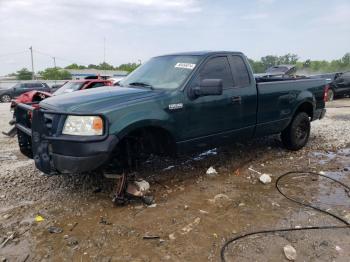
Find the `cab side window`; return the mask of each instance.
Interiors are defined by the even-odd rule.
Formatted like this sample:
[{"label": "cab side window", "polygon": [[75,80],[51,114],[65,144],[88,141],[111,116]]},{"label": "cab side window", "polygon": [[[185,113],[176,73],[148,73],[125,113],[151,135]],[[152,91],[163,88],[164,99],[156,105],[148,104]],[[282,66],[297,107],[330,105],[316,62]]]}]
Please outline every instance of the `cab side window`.
[{"label": "cab side window", "polygon": [[28,89],[32,89],[33,90],[38,89],[38,86],[34,83],[28,83],[30,84],[26,84]]},{"label": "cab side window", "polygon": [[199,84],[201,80],[206,79],[222,79],[223,83],[223,88],[229,88],[234,86],[234,82],[232,76],[231,69],[227,58],[225,57],[215,57],[211,59],[201,68],[201,69],[199,73],[199,78],[197,83]]},{"label": "cab side window", "polygon": [[231,57],[232,61],[232,69],[235,80],[236,86],[239,87],[244,87],[250,85],[250,77],[245,63],[241,56],[235,55],[234,55]]},{"label": "cab side window", "polygon": [[40,83],[32,83],[34,84],[30,84],[32,85],[31,88],[34,89],[43,89],[43,85]]}]

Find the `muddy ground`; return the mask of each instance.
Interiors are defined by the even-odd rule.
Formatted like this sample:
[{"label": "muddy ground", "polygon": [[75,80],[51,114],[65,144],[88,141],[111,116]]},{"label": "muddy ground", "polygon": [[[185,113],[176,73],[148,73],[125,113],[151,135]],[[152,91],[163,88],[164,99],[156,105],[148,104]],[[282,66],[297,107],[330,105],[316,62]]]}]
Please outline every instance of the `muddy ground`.
[{"label": "muddy ground", "polygon": [[[115,207],[111,201],[114,182],[99,175],[80,175],[47,177],[34,168],[34,164],[19,153],[16,139],[9,139],[0,134],[0,261],[220,261],[220,249],[226,240],[240,233],[266,229],[324,225],[342,225],[339,221],[317,211],[292,203],[279,194],[274,185],[277,178],[283,173],[294,170],[322,171],[350,186],[350,98],[328,103],[328,112],[325,119],[313,123],[310,141],[305,148],[297,152],[284,150],[277,136],[237,144],[213,150],[206,154],[184,157],[175,160],[163,159],[148,165],[137,175],[149,181],[156,205],[149,208],[138,202],[122,207]],[[289,243],[297,250],[297,261],[350,261],[350,229],[302,231],[250,237],[229,246],[226,255],[227,261],[285,261],[283,247]],[[333,212],[350,221],[350,194],[338,185],[323,178],[316,179],[309,175],[282,179],[281,185],[289,195]],[[8,104],[0,104],[0,130],[6,129],[10,116]],[[259,175],[248,168],[272,175],[272,183],[264,185],[258,181]],[[219,174],[212,176],[206,175],[206,171],[212,165]],[[52,234],[48,230],[53,225],[58,232]],[[36,215],[42,216],[43,222],[35,222]],[[154,236],[154,239],[144,239],[144,236]]]}]

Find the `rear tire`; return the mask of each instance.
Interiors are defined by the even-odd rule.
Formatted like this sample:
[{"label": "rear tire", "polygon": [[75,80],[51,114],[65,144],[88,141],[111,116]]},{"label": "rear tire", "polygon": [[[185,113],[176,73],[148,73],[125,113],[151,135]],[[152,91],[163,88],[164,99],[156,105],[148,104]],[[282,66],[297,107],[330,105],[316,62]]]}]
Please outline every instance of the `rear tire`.
[{"label": "rear tire", "polygon": [[331,89],[328,89],[327,93],[327,97],[329,102],[334,100],[335,95],[334,90],[330,88]]},{"label": "rear tire", "polygon": [[310,133],[311,127],[310,123],[310,119],[307,113],[303,112],[299,112],[292,120],[290,124],[286,129],[282,131],[281,136],[282,142],[287,149],[295,151],[300,149],[306,145],[308,141]]},{"label": "rear tire", "polygon": [[11,96],[6,94],[4,95],[2,95],[0,99],[2,103],[3,102],[4,103],[11,102]]}]

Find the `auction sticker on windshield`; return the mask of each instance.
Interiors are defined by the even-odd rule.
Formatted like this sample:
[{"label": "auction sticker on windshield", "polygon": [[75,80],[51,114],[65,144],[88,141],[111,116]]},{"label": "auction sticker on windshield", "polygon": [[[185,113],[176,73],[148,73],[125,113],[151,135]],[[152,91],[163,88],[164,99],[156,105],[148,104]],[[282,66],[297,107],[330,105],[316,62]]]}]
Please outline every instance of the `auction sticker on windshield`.
[{"label": "auction sticker on windshield", "polygon": [[190,69],[190,70],[195,69],[193,68],[197,65],[196,64],[188,63],[177,63],[175,66],[175,68],[179,68]]}]

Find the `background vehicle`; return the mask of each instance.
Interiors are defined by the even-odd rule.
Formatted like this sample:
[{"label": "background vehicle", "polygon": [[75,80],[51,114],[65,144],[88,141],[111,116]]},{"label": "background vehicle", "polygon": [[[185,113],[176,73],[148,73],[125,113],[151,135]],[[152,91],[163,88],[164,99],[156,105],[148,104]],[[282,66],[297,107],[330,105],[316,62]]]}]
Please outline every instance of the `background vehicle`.
[{"label": "background vehicle", "polygon": [[350,95],[350,72],[345,72],[336,77],[336,78],[330,85],[330,90],[334,92],[334,96],[332,97],[340,97],[346,95]]},{"label": "background vehicle", "polygon": [[107,79],[110,80],[113,82],[113,85],[118,85],[118,82],[125,78],[124,76],[122,77],[115,77]]},{"label": "background vehicle", "polygon": [[320,78],[324,79],[329,83],[333,82],[338,76],[342,74],[341,72],[336,72],[332,73],[328,73],[313,75],[309,76],[309,78],[316,79],[316,78]]},{"label": "background vehicle", "polygon": [[36,90],[46,92],[50,92],[50,88],[46,83],[38,82],[36,83],[18,83],[14,86],[10,88],[6,89],[0,89],[0,101],[3,102],[10,102],[11,100],[12,99],[17,97],[26,92]]},{"label": "background vehicle", "polygon": [[73,173],[87,172],[100,168],[124,171],[145,160],[151,154],[174,154],[239,140],[280,133],[284,145],[291,150],[298,150],[307,143],[310,132],[310,121],[321,119],[325,113],[325,81],[321,79],[309,79],[285,80],[257,83],[245,56],[238,52],[190,52],[156,57],[141,66],[120,82],[120,87],[76,92],[46,99],[40,103],[40,108],[36,109],[28,105],[19,104],[16,111],[18,139],[21,152],[27,156],[34,158],[36,167],[46,174]]},{"label": "background vehicle", "polygon": [[112,85],[112,81],[100,79],[91,79],[87,80],[78,80],[68,81],[58,89],[52,94],[48,92],[40,91],[31,91],[23,94],[16,99],[11,103],[11,108],[13,108],[19,103],[34,103],[32,102],[38,103],[44,99],[53,96],[80,90],[95,88],[103,86],[110,86]]},{"label": "background vehicle", "polygon": [[51,86],[51,93],[53,93],[63,86],[63,85],[67,83],[69,81],[66,82],[62,84],[56,84]]},{"label": "background vehicle", "polygon": [[[88,80],[83,80],[69,81],[65,83],[62,87],[52,94],[48,92],[40,91],[31,91],[24,93],[18,97],[14,100],[12,100],[10,110],[15,111],[16,106],[20,103],[31,104],[32,107],[38,107],[39,102],[49,97],[62,94],[85,89],[95,88],[103,86],[111,86],[113,82],[109,80],[97,79],[90,79]],[[1,132],[5,135],[12,137],[16,135],[16,131],[14,126],[10,131],[6,132]],[[10,125],[14,125],[16,122],[15,116],[9,123]]]},{"label": "background vehicle", "polygon": [[321,78],[325,79],[329,83],[329,87],[327,97],[328,97],[328,101],[332,101],[335,98],[340,97],[346,95],[350,95],[350,72],[343,72],[345,73],[340,72],[337,72],[333,73],[329,73],[317,75],[313,75],[309,77],[312,78]]},{"label": "background vehicle", "polygon": [[265,73],[261,73],[255,74],[253,75],[257,78],[296,78],[296,73],[297,69],[295,65],[276,65],[278,66],[273,66],[267,69]]},{"label": "background vehicle", "polygon": [[63,86],[53,93],[53,95],[58,95],[66,93],[74,92],[74,91],[90,89],[105,86],[111,86],[113,81],[101,79],[84,79],[82,80],[75,80],[69,81],[63,85]]},{"label": "background vehicle", "polygon": [[273,66],[267,69],[266,72],[267,73],[272,74],[270,75],[275,74],[289,76],[291,76],[295,74],[297,69],[295,65],[276,65],[278,66]]}]

